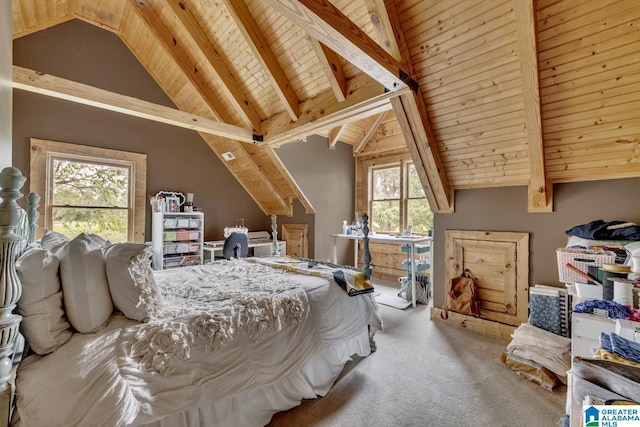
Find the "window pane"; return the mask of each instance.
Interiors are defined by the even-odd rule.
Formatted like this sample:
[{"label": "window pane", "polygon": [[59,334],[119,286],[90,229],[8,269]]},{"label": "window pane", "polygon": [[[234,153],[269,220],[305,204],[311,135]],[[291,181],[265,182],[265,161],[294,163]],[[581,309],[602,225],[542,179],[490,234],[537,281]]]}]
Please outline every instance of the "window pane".
[{"label": "window pane", "polygon": [[414,165],[410,164],[408,167],[408,198],[422,198],[426,197],[424,191],[423,187],[418,174]]},{"label": "window pane", "polygon": [[109,240],[113,243],[127,242],[128,220],[128,211],[125,209],[102,209],[98,208],[92,209],[88,208],[84,209],[76,208],[54,207],[52,209],[53,225],[52,229],[65,235],[71,239],[81,233],[96,234]]},{"label": "window pane", "polygon": [[370,228],[376,232],[400,232],[400,205],[399,201],[373,201],[372,204],[371,224]]},{"label": "window pane", "polygon": [[129,168],[65,160],[53,160],[53,205],[98,206],[121,207],[126,208],[128,205],[129,173]]},{"label": "window pane", "polygon": [[373,184],[373,199],[377,200],[400,199],[401,190],[400,179],[400,166],[382,169],[374,169],[372,178]]},{"label": "window pane", "polygon": [[412,231],[416,233],[427,233],[433,226],[433,213],[430,208],[430,206],[426,198],[422,199],[410,199],[407,203],[407,217],[408,225],[412,225]]}]

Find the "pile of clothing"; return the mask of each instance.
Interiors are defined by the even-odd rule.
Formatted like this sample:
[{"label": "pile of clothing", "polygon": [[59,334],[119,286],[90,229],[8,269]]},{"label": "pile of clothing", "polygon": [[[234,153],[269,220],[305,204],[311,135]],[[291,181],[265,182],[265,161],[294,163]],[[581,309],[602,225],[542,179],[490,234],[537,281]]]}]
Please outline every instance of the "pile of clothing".
[{"label": "pile of clothing", "polygon": [[596,220],[585,224],[579,225],[565,231],[565,233],[572,236],[576,236],[588,239],[601,240],[629,240],[631,241],[640,240],[640,226],[632,222],[617,220],[607,222],[603,220]]},{"label": "pile of clothing", "polygon": [[[600,335],[600,346],[593,350],[593,358],[574,357],[572,372],[572,391],[574,401],[580,402],[584,405],[597,405],[629,403],[638,404],[640,400],[640,344],[624,337],[615,332],[607,333],[603,331]],[[573,312],[592,313],[595,308],[607,310],[609,319],[625,319],[633,321],[640,321],[640,311],[627,306],[620,305],[614,301],[606,301],[594,300],[577,304],[574,308]]]},{"label": "pile of clothing", "polygon": [[501,355],[501,361],[512,370],[519,375],[538,384],[547,390],[551,390],[560,383],[567,384],[567,372],[571,367],[570,339],[555,334],[527,323],[523,323],[512,333],[512,341],[506,346],[506,352]]}]

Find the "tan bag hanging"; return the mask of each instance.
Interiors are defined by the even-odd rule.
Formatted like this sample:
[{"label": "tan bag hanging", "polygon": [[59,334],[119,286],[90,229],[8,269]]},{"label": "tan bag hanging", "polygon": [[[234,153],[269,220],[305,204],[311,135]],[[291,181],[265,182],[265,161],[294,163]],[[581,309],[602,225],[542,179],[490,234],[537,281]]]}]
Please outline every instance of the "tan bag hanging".
[{"label": "tan bag hanging", "polygon": [[465,269],[461,276],[452,278],[445,299],[444,309],[441,313],[442,319],[447,319],[449,310],[464,314],[480,317],[480,303],[477,290],[478,287],[476,278],[472,276],[469,270]]}]

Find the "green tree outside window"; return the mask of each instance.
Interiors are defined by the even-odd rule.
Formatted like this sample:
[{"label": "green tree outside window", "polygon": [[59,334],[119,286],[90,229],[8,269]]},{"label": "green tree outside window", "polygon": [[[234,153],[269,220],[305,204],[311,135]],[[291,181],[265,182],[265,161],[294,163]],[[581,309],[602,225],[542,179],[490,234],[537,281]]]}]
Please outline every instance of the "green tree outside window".
[{"label": "green tree outside window", "polygon": [[51,164],[52,168],[52,229],[72,238],[81,233],[97,234],[114,242],[127,242],[129,226],[130,190],[131,169],[126,166],[103,164],[82,160],[58,159],[54,158]]},{"label": "green tree outside window", "polygon": [[421,182],[414,166],[410,162],[397,165],[373,168],[371,172],[371,198],[370,203],[372,228],[375,232],[388,233],[400,233],[411,225],[413,233],[426,234],[433,226],[433,213],[427,200]]}]

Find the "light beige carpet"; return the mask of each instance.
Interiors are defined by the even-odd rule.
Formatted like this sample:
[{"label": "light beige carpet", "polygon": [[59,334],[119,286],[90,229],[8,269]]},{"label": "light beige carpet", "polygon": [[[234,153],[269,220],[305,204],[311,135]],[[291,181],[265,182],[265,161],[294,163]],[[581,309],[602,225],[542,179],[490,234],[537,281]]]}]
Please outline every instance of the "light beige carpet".
[{"label": "light beige carpet", "polygon": [[[391,426],[478,427],[513,427],[517,426],[556,427],[564,415],[566,387],[562,386],[551,392],[518,376],[497,361],[509,341],[429,319],[429,308],[424,305],[403,310],[381,305],[379,309],[384,321],[385,331],[376,335],[377,351],[368,357],[348,363],[343,373],[327,396],[305,401],[298,407],[274,416],[269,426],[342,427],[360,426],[383,427]],[[376,282],[376,289],[392,296],[399,291],[396,287],[386,287]]]},{"label": "light beige carpet", "polygon": [[399,297],[393,294],[384,293],[384,294],[375,295],[376,303],[392,307],[399,309],[406,309],[412,304],[404,298]]}]

